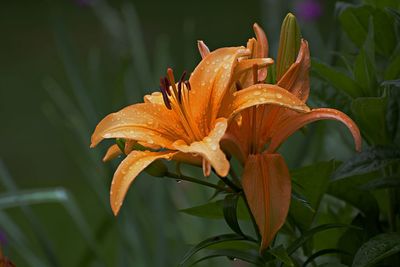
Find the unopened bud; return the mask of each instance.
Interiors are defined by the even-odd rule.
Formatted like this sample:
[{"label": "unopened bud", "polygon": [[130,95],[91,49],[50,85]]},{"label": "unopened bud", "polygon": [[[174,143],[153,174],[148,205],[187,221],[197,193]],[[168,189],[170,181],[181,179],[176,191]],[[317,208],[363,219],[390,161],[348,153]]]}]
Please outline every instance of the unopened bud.
[{"label": "unopened bud", "polygon": [[280,39],[278,51],[277,64],[276,70],[277,80],[279,81],[284,74],[295,61],[300,48],[301,38],[301,34],[299,26],[296,17],[292,13],[288,13],[283,22],[281,28]]}]

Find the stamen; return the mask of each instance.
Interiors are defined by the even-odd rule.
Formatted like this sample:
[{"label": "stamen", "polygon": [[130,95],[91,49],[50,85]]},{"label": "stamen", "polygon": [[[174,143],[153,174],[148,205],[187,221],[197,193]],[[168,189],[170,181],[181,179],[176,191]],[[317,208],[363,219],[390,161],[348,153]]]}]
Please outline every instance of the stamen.
[{"label": "stamen", "polygon": [[163,78],[164,82],[163,83],[165,88],[168,95],[171,96],[170,85],[168,80],[167,77],[165,77]]},{"label": "stamen", "polygon": [[255,64],[252,66],[253,74],[253,83],[256,84],[258,83],[258,66],[259,65]]},{"label": "stamen", "polygon": [[178,83],[178,101],[181,105],[182,101],[182,84],[180,80]]},{"label": "stamen", "polygon": [[186,77],[186,72],[185,70],[182,74],[181,78],[180,79],[181,84],[183,81],[184,83],[185,75]]},{"label": "stamen", "polygon": [[173,70],[170,68],[168,68],[167,71],[167,77],[170,84],[174,90],[177,95],[177,90],[174,77]]},{"label": "stamen", "polygon": [[161,86],[160,85],[160,90],[162,94],[164,102],[166,107],[170,110],[172,109],[169,98],[168,97],[166,89]]},{"label": "stamen", "polygon": [[243,88],[240,82],[238,81],[235,82],[235,83],[237,91],[244,89]]},{"label": "stamen", "polygon": [[187,81],[184,81],[184,83],[188,91],[192,90],[191,89],[191,86],[189,80],[185,80]]}]

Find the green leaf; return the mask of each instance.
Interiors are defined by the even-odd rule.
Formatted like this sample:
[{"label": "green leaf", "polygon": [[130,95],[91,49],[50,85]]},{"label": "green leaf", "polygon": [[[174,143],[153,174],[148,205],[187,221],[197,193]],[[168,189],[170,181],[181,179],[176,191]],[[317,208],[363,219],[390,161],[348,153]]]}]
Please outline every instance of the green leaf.
[{"label": "green leaf", "polygon": [[291,172],[291,176],[295,182],[292,188],[296,188],[295,183],[300,187],[298,190],[307,200],[311,209],[306,206],[302,203],[298,201],[292,201],[290,209],[290,215],[302,230],[308,229],[313,221],[320,204],[322,197],[327,190],[329,179],[335,168],[335,161],[331,161],[327,162],[320,162]]},{"label": "green leaf", "polygon": [[351,107],[358,125],[363,135],[371,145],[385,145],[390,143],[390,138],[387,127],[386,123],[387,101],[387,97],[361,97],[363,98],[358,98],[352,101]]},{"label": "green leaf", "polygon": [[389,146],[376,146],[367,148],[363,151],[357,154],[351,159],[342,164],[335,172],[333,176],[336,179],[358,175],[373,172],[381,169],[391,163],[400,161],[400,149],[395,147]]},{"label": "green leaf", "polygon": [[368,241],[362,245],[356,254],[353,262],[352,267],[365,267],[372,266],[385,258],[394,254],[400,251],[400,234],[396,233],[386,233],[375,236]]},{"label": "green leaf", "polygon": [[311,263],[317,258],[324,255],[331,254],[348,254],[348,253],[339,249],[334,249],[335,248],[331,249],[325,249],[318,251],[313,254],[304,262],[303,267],[305,267],[310,263]]},{"label": "green leaf", "polygon": [[240,235],[244,235],[240,228],[237,216],[237,206],[238,200],[241,196],[238,194],[229,194],[231,195],[226,195],[226,196],[223,202],[223,212],[224,218],[229,227],[236,233]]},{"label": "green leaf", "polygon": [[239,259],[246,262],[251,263],[257,266],[264,266],[264,262],[262,258],[258,255],[258,250],[247,250],[247,251],[231,249],[225,249],[221,250],[206,250],[209,251],[207,255],[197,260],[189,266],[193,266],[205,260],[211,259],[212,258],[225,256],[233,260]]},{"label": "green leaf", "polygon": [[[181,212],[194,216],[210,219],[224,219],[223,209],[224,205],[224,200],[218,200],[216,201],[197,206],[185,209],[180,210]],[[241,220],[251,220],[245,204],[243,200],[240,197],[237,204],[237,218]]]},{"label": "green leaf", "polygon": [[371,6],[358,6],[348,5],[342,9],[339,15],[339,20],[344,30],[352,42],[359,48],[361,48],[365,41],[368,31],[369,19],[372,15],[374,24],[374,29],[379,29],[374,33],[375,48],[378,53],[385,56],[390,56],[397,45],[396,36],[394,28],[394,19],[382,10]]},{"label": "green leaf", "polygon": [[392,176],[394,177],[385,177],[371,180],[367,183],[360,186],[360,189],[365,190],[373,190],[391,188],[396,187],[400,187],[400,177],[396,176]]},{"label": "green leaf", "polygon": [[357,82],[363,89],[364,95],[369,96],[374,96],[378,95],[377,85],[377,81],[375,65],[375,61],[374,42],[373,38],[374,34],[374,31],[372,19],[370,19],[369,24],[369,29],[363,48],[361,48],[355,60],[354,67],[354,75]]},{"label": "green leaf", "polygon": [[202,249],[206,248],[212,245],[225,242],[228,241],[243,240],[247,240],[248,238],[244,236],[235,234],[223,234],[206,239],[196,245],[186,253],[179,265],[180,266],[185,266],[185,265],[190,258],[196,253]]},{"label": "green leaf", "polygon": [[310,239],[316,234],[323,231],[336,228],[354,228],[356,227],[350,225],[344,224],[324,224],[313,228],[305,232],[288,247],[287,251],[288,255],[292,254],[306,242]]},{"label": "green leaf", "polygon": [[283,245],[280,245],[271,249],[267,250],[267,252],[274,256],[283,263],[288,266],[294,266],[294,264],[292,260],[289,256],[286,250]]},{"label": "green leaf", "polygon": [[384,72],[384,79],[386,80],[390,80],[398,78],[400,75],[400,45],[398,45],[389,60],[389,62]]},{"label": "green leaf", "polygon": [[364,3],[375,6],[376,7],[380,8],[391,7],[395,8],[399,7],[399,3],[398,0],[364,0]]},{"label": "green leaf", "polygon": [[339,91],[343,92],[351,97],[355,98],[363,95],[362,93],[362,89],[354,80],[344,73],[335,69],[320,61],[316,59],[312,59],[312,65],[313,71],[319,76],[331,84],[335,88]]}]

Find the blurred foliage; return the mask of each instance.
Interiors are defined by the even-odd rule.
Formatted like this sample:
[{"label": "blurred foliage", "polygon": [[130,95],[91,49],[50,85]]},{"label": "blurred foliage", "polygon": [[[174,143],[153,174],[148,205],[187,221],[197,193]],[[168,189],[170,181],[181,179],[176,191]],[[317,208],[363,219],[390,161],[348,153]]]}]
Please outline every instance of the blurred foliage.
[{"label": "blurred foliage", "polygon": [[[400,249],[399,232],[400,128],[400,17],[398,0],[366,0],[362,3],[320,1],[324,15],[311,20],[300,17],[304,37],[309,40],[313,57],[313,80],[310,105],[336,107],[346,112],[357,121],[365,142],[363,152],[352,156],[349,142],[341,147],[339,140],[350,140],[341,126],[335,126],[328,132],[325,122],[305,128],[305,135],[295,134],[281,150],[292,169],[293,190],[291,207],[287,222],[269,249],[260,256],[254,237],[251,219],[240,195],[217,196],[208,202],[214,192],[189,183],[141,175],[130,192],[119,217],[113,218],[108,202],[108,186],[117,163],[103,165],[101,158],[104,151],[88,149],[90,134],[98,120],[106,114],[130,103],[140,101],[143,95],[156,87],[160,75],[170,65],[180,70],[191,69],[200,58],[196,53],[195,38],[204,38],[211,49],[228,44],[242,44],[251,36],[250,25],[259,19],[264,24],[271,42],[273,58],[276,54],[280,22],[288,10],[296,10],[303,1],[251,1],[245,5],[222,1],[204,1],[192,4],[161,1],[151,3],[98,0],[94,1],[66,1],[61,4],[46,2],[35,3],[21,8],[17,5],[3,4],[1,20],[15,24],[0,23],[6,40],[15,40],[1,44],[4,58],[1,68],[0,115],[2,120],[0,175],[0,236],[5,255],[18,266],[168,266],[197,264],[201,266],[245,266],[243,261],[258,266],[398,266]],[[189,168],[184,171],[196,177],[201,175],[198,170]],[[198,243],[204,236],[211,237]]]}]

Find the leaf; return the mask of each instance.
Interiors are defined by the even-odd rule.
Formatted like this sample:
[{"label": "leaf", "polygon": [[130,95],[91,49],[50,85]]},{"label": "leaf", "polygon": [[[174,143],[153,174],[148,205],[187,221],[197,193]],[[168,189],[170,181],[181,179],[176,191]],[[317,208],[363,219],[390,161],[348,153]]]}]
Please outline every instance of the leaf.
[{"label": "leaf", "polygon": [[185,266],[186,262],[196,253],[200,250],[215,244],[222,243],[228,241],[240,240],[244,240],[248,239],[244,236],[235,234],[223,234],[206,239],[196,245],[185,254],[179,265],[180,266]]},{"label": "leaf", "polygon": [[226,196],[223,202],[223,212],[224,218],[229,227],[236,233],[240,235],[244,235],[240,228],[238,221],[237,214],[237,206],[238,200],[240,196],[239,194],[231,194]]},{"label": "leaf", "polygon": [[344,73],[335,69],[320,61],[316,59],[312,59],[312,68],[315,73],[322,78],[331,84],[335,88],[339,91],[343,92],[353,98],[355,98],[363,95],[362,93],[362,89],[354,80]]},{"label": "leaf", "polygon": [[357,154],[351,159],[342,164],[335,172],[333,176],[335,179],[339,179],[356,175],[359,175],[376,171],[381,169],[391,163],[396,162],[400,160],[400,149],[395,147],[387,146],[373,146],[375,147],[370,147],[361,152]]},{"label": "leaf", "polygon": [[[224,219],[223,208],[224,205],[223,200],[218,200],[216,201],[197,206],[185,209],[181,209],[180,212],[181,212],[194,216],[210,219]],[[243,200],[240,197],[237,204],[237,218],[241,220],[251,220],[245,204]]]},{"label": "leaf", "polygon": [[283,245],[280,245],[278,246],[268,250],[267,252],[274,256],[279,260],[286,265],[290,266],[294,266],[294,264],[292,260],[289,256],[286,250]]},{"label": "leaf", "polygon": [[365,41],[368,31],[369,18],[372,16],[374,25],[374,29],[380,29],[374,33],[375,48],[378,53],[385,56],[390,56],[397,45],[393,18],[388,15],[387,13],[380,9],[365,5],[359,6],[348,5],[342,9],[339,15],[339,20],[344,30],[352,42],[359,48],[361,48]]},{"label": "leaf", "polygon": [[193,266],[205,260],[212,258],[225,256],[234,260],[239,259],[246,262],[254,264],[257,266],[264,266],[264,264],[263,260],[259,255],[257,250],[247,250],[247,251],[231,249],[225,249],[221,250],[207,250],[209,251],[206,256],[203,257],[197,260],[189,266]]},{"label": "leaf", "polygon": [[372,266],[385,258],[390,256],[400,251],[400,234],[396,233],[386,233],[375,236],[368,241],[362,245],[356,254],[353,262],[352,267],[365,267]]},{"label": "leaf", "polygon": [[369,29],[364,45],[360,50],[355,60],[354,67],[354,75],[357,82],[363,89],[364,95],[369,96],[374,96],[378,95],[377,85],[377,81],[375,65],[375,61],[374,42],[373,38],[374,34],[374,31],[372,19],[370,19],[369,24]]},{"label": "leaf", "polygon": [[323,231],[336,228],[357,228],[355,227],[350,225],[344,224],[324,224],[313,228],[305,232],[288,247],[287,251],[288,255],[292,254],[306,242],[316,234]]},{"label": "leaf", "polygon": [[400,74],[400,45],[398,45],[389,60],[389,62],[385,70],[384,71],[384,79],[386,80],[390,80],[398,78]]},{"label": "leaf", "polygon": [[364,191],[358,188],[360,185],[369,181],[363,176],[353,176],[342,179],[334,180],[330,183],[327,193],[352,205],[360,210],[362,214],[373,221],[375,221],[379,214],[379,209],[378,204],[376,200],[372,194],[367,191]]},{"label": "leaf", "polygon": [[331,254],[348,254],[348,253],[339,249],[334,249],[335,248],[331,249],[325,249],[318,251],[313,254],[304,262],[303,267],[305,267],[310,263],[312,262],[317,258],[324,255]]},{"label": "leaf", "polygon": [[290,209],[290,215],[302,230],[305,230],[309,228],[313,221],[320,204],[322,197],[325,193],[328,187],[329,179],[335,168],[335,161],[330,161],[328,162],[320,162],[291,172],[291,176],[292,178],[300,188],[299,190],[301,193],[307,200],[311,209],[297,201],[292,201]]},{"label": "leaf", "polygon": [[384,8],[389,6],[395,8],[397,8],[399,6],[399,2],[396,0],[364,0],[364,3],[375,6],[375,7]]},{"label": "leaf", "polygon": [[387,188],[400,187],[400,177],[392,176],[394,177],[385,177],[372,180],[371,180],[367,183],[360,186],[359,188],[362,190],[372,190],[383,189]]},{"label": "leaf", "polygon": [[377,145],[384,145],[390,143],[390,139],[386,123],[387,101],[387,97],[361,97],[363,98],[358,98],[352,101],[351,107],[353,112],[355,116],[356,121],[360,128],[363,135],[367,140],[370,144]]}]

